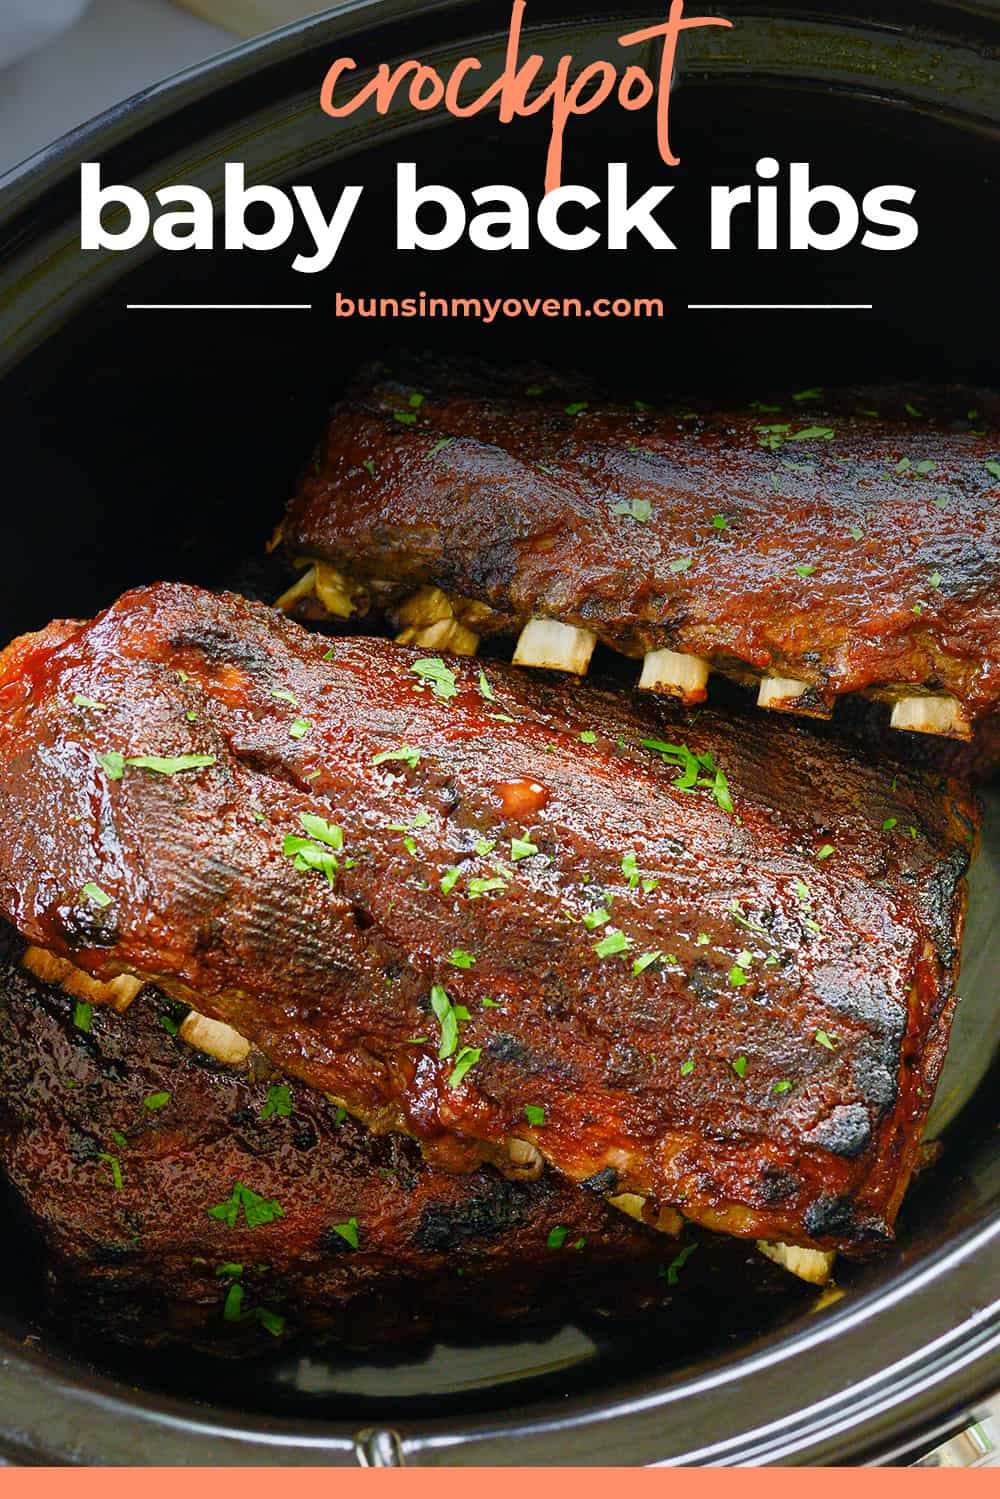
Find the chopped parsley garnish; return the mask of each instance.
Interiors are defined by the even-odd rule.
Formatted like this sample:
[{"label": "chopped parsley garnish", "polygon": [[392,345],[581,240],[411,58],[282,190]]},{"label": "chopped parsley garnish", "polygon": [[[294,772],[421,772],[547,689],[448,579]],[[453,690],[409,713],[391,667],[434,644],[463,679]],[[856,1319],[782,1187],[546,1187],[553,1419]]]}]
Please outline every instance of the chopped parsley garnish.
[{"label": "chopped parsley garnish", "polygon": [[459,1087],[469,1070],[477,1064],[481,1056],[481,1049],[469,1046],[463,1046],[455,1058],[455,1065],[449,1077],[448,1082],[450,1088],[455,1089]]},{"label": "chopped parsley garnish", "polygon": [[485,857],[495,849],[496,845],[495,840],[491,840],[484,838],[479,838],[474,846],[476,854],[481,857]]},{"label": "chopped parsley garnish", "polygon": [[799,577],[805,578],[814,574],[816,570],[816,564],[796,564],[795,571]]},{"label": "chopped parsley garnish", "polygon": [[632,968],[632,972],[634,976],[638,976],[656,962],[662,958],[663,954],[658,950],[647,952],[633,961]]},{"label": "chopped parsley garnish", "polygon": [[822,1029],[817,1029],[814,1039],[816,1043],[828,1050],[833,1051],[837,1049],[834,1041],[826,1031]]},{"label": "chopped parsley garnish", "polygon": [[668,1286],[677,1286],[679,1278],[679,1274],[699,1245],[692,1243],[681,1250],[667,1268],[666,1273],[666,1278]]},{"label": "chopped parsley garnish", "polygon": [[733,1070],[741,1079],[745,1076],[747,1065],[747,1058],[741,1054],[733,1060],[731,1064]]},{"label": "chopped parsley garnish", "polygon": [[223,1319],[229,1322],[237,1322],[241,1320],[244,1288],[238,1281],[228,1287],[223,1309]]},{"label": "chopped parsley garnish", "polygon": [[430,994],[430,1000],[432,1009],[439,1022],[441,1029],[441,1039],[438,1055],[441,1060],[447,1059],[456,1051],[458,1040],[458,1015],[445,989],[439,985],[433,985]]},{"label": "chopped parsley garnish", "polygon": [[304,738],[312,726],[311,720],[304,718],[296,718],[289,727],[288,732],[288,736],[294,740],[300,740]]},{"label": "chopped parsley garnish", "polygon": [[680,1074],[683,1076],[688,1076],[694,1071],[695,1064],[693,1059],[687,1059],[680,1064]]},{"label": "chopped parsley garnish", "polygon": [[332,1231],[340,1236],[351,1248],[355,1249],[359,1248],[359,1237],[358,1224],[356,1218],[352,1216],[347,1222],[331,1225]]},{"label": "chopped parsley garnish", "polygon": [[74,1006],[73,1015],[73,1025],[82,1032],[89,1033],[91,1029],[93,1007],[88,1003],[79,1000]]},{"label": "chopped parsley garnish", "polygon": [[835,435],[834,429],[821,426],[810,426],[790,435],[786,441],[794,441],[814,439],[832,439]]},{"label": "chopped parsley garnish", "polygon": [[227,1262],[216,1267],[215,1274],[218,1277],[241,1277],[245,1271],[243,1263]]},{"label": "chopped parsley garnish", "polygon": [[533,856],[539,852],[538,847],[525,838],[511,838],[511,858],[514,862]]},{"label": "chopped parsley garnish", "polygon": [[936,570],[928,578],[929,586],[933,589],[939,589],[943,580],[940,571]]},{"label": "chopped parsley garnish", "polygon": [[158,1022],[165,1031],[172,1036],[177,1036],[179,1032],[179,1028],[176,1022],[170,1015],[161,1012],[157,1016]]},{"label": "chopped parsley garnish", "polygon": [[581,731],[579,738],[582,743],[590,745],[596,743],[597,735],[595,731],[591,730]]},{"label": "chopped parsley garnish", "polygon": [[547,1239],[547,1247],[551,1249],[561,1249],[565,1244],[569,1231],[567,1227],[561,1225],[557,1225],[550,1230]]},{"label": "chopped parsley garnish", "polygon": [[630,889],[639,884],[640,875],[637,864],[637,857],[634,851],[629,850],[621,859],[621,870],[627,881]]},{"label": "chopped parsley garnish", "polygon": [[729,973],[728,980],[731,987],[742,987],[747,982],[747,974],[743,968],[738,964],[734,964]]},{"label": "chopped parsley garnish", "polygon": [[167,1105],[170,1100],[170,1093],[166,1092],[155,1092],[147,1095],[143,1101],[143,1107],[149,1111],[158,1111]]},{"label": "chopped parsley garnish", "polygon": [[412,769],[416,768],[421,758],[420,750],[404,744],[397,749],[382,751],[373,756],[371,763],[376,766],[384,763],[397,761],[404,762]]},{"label": "chopped parsley garnish", "polygon": [[409,407],[416,409],[420,409],[426,398],[421,392],[412,392],[408,399]]},{"label": "chopped parsley garnish", "polygon": [[985,463],[985,467],[992,477],[1000,480],[1000,461],[990,460]]},{"label": "chopped parsley garnish", "polygon": [[594,954],[601,959],[620,954],[626,951],[630,945],[629,940],[622,931],[616,928],[609,928],[607,934],[594,945]]},{"label": "chopped parsley garnish", "polygon": [[898,823],[898,818],[894,817],[888,817],[882,822],[882,831],[890,831],[896,827]]},{"label": "chopped parsley garnish", "polygon": [[604,907],[600,907],[584,913],[582,920],[587,929],[592,931],[604,924],[610,919],[610,912]]},{"label": "chopped parsley garnish", "polygon": [[834,847],[829,844],[824,844],[817,852],[816,856],[818,860],[824,860],[835,852]]},{"label": "chopped parsley garnish", "polygon": [[483,699],[487,701],[495,701],[495,695],[482,667],[479,672],[479,692]]},{"label": "chopped parsley garnish", "polygon": [[680,574],[686,572],[691,566],[694,559],[690,556],[673,559],[668,565],[669,571],[674,574]]},{"label": "chopped parsley garnish", "polygon": [[460,877],[460,869],[456,866],[450,866],[440,880],[440,888],[443,894],[449,894],[453,889]]},{"label": "chopped parsley garnish", "polygon": [[544,1125],[545,1121],[545,1107],[527,1103],[524,1107],[524,1112],[526,1120],[531,1127],[540,1127]]},{"label": "chopped parsley garnish", "polygon": [[124,765],[164,775],[172,775],[189,770],[213,766],[217,763],[214,755],[191,754],[173,757],[141,756],[125,758]]},{"label": "chopped parsley garnish", "polygon": [[375,477],[375,465],[373,459],[367,459],[362,462],[362,467],[368,472],[371,477]]},{"label": "chopped parsley garnish", "polygon": [[417,419],[416,413],[412,411],[401,411],[397,410],[392,413],[395,420],[405,425],[411,425],[415,423]]},{"label": "chopped parsley garnish", "polygon": [[99,710],[105,710],[108,706],[100,702],[83,694],[78,693],[73,696],[73,706],[80,708],[85,708]]},{"label": "chopped parsley garnish", "polygon": [[710,938],[708,934],[703,932],[699,932],[696,937],[695,942],[695,946],[704,946],[709,944]]},{"label": "chopped parsley garnish", "polygon": [[106,1163],[110,1167],[112,1183],[114,1190],[123,1190],[123,1176],[119,1158],[109,1152],[97,1152],[96,1158]]},{"label": "chopped parsley garnish", "polygon": [[507,883],[500,875],[487,878],[481,877],[470,878],[468,885],[468,891],[470,898],[476,899],[493,892],[507,890]]},{"label": "chopped parsley garnish", "polygon": [[282,687],[277,689],[272,689],[270,695],[277,700],[288,703],[293,706],[298,706],[297,700],[294,694],[289,690]]},{"label": "chopped parsley garnish", "polygon": [[712,516],[711,523],[714,529],[723,530],[728,529],[728,520],[724,514],[717,513]]},{"label": "chopped parsley garnish", "polygon": [[283,1333],[286,1325],[285,1317],[266,1307],[259,1306],[253,1310],[256,1319],[271,1336],[278,1337]]},{"label": "chopped parsley garnish", "polygon": [[863,539],[864,533],[860,527],[856,526],[851,528],[849,533],[852,539],[856,541],[860,541]]},{"label": "chopped parsley garnish", "polygon": [[273,1116],[280,1117],[290,1117],[293,1111],[290,1088],[287,1084],[273,1085],[268,1086],[266,1098],[261,1109],[261,1120],[266,1121]]},{"label": "chopped parsley garnish", "polygon": [[792,394],[791,399],[798,403],[820,399],[822,396],[822,387],[811,387]]},{"label": "chopped parsley garnish", "polygon": [[120,780],[123,776],[125,765],[125,758],[120,752],[112,751],[105,753],[101,753],[96,756],[98,763],[112,781]]},{"label": "chopped parsley garnish", "polygon": [[312,814],[300,814],[300,823],[309,837],[305,838],[292,834],[285,835],[282,852],[287,857],[293,859],[297,871],[313,870],[324,874],[331,887],[335,882],[339,867],[339,862],[333,851],[340,852],[343,848],[343,829],[337,825],[330,824],[320,817]]},{"label": "chopped parsley garnish", "polygon": [[455,439],[451,437],[444,437],[435,442],[429,451],[429,457],[434,457],[453,442]]},{"label": "chopped parsley garnish", "polygon": [[653,506],[647,498],[633,497],[632,499],[619,501],[611,506],[611,513],[616,515],[627,516],[641,523],[648,521],[653,512]]},{"label": "chopped parsley garnish", "polygon": [[205,1210],[209,1216],[223,1222],[231,1229],[236,1227],[242,1209],[246,1227],[251,1228],[268,1224],[285,1216],[283,1208],[276,1200],[268,1200],[252,1191],[241,1182],[236,1181],[230,1199]]},{"label": "chopped parsley garnish", "polygon": [[681,791],[690,791],[696,787],[711,791],[720,809],[731,814],[734,810],[726,776],[715,764],[712,753],[696,754],[683,744],[672,744],[657,740],[640,740],[641,746],[659,753],[665,763],[679,766],[681,773],[674,782],[674,789]]},{"label": "chopped parsley garnish", "polygon": [[791,1081],[787,1079],[782,1079],[775,1082],[772,1091],[776,1094],[783,1094],[791,1090],[793,1085]]},{"label": "chopped parsley garnish", "polygon": [[583,401],[569,403],[564,409],[566,414],[570,416],[575,416],[587,409],[587,402]]},{"label": "chopped parsley garnish", "polygon": [[424,681],[431,684],[434,695],[444,700],[457,696],[456,674],[447,666],[441,658],[424,658],[414,663],[409,669]]},{"label": "chopped parsley garnish", "polygon": [[94,882],[88,882],[82,887],[81,894],[99,908],[104,909],[112,903],[112,897]]},{"label": "chopped parsley garnish", "polygon": [[468,969],[472,967],[476,961],[475,957],[463,949],[456,948],[451,951],[446,960],[450,965],[460,969]]}]

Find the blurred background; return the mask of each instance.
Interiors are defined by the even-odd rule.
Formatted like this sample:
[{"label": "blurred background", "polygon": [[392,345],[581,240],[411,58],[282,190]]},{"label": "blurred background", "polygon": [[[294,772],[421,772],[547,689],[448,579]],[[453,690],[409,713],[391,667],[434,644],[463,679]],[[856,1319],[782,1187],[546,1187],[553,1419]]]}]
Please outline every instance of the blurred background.
[{"label": "blurred background", "polygon": [[104,109],[183,68],[227,49],[238,41],[327,8],[316,0],[0,0],[0,174]]}]

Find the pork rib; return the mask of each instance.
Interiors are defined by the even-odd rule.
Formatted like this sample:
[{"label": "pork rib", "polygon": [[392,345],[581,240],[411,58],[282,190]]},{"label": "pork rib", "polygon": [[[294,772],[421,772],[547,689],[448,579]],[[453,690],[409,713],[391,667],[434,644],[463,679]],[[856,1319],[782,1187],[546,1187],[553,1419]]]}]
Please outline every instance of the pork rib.
[{"label": "pork rib", "polygon": [[[964,390],[931,393],[919,407],[887,390],[797,394],[801,399],[728,410],[615,405],[536,373],[531,385],[498,375],[491,381],[427,363],[402,383],[375,369],[363,372],[333,417],[282,523],[283,543],[292,560],[343,570],[346,580],[331,613],[355,613],[371,600],[408,608],[424,630],[437,624],[442,644],[473,651],[477,638],[553,620],[582,636],[583,653],[577,665],[568,650],[562,665],[583,672],[595,639],[647,663],[639,684],[673,692],[691,702],[703,700],[708,669],[762,682],[760,704],[824,716],[839,695],[865,690],[894,699],[894,724],[968,738],[971,723],[1000,706],[1000,436]],[[526,665],[551,663],[530,638],[521,655]]]},{"label": "pork rib", "polygon": [[958,788],[900,768],[875,768],[836,740],[787,720],[686,714],[670,700],[642,700],[508,668],[430,657],[374,639],[320,639],[263,605],[178,584],[133,590],[90,624],[61,623],[12,644],[0,661],[0,908],[26,937],[100,978],[131,972],[237,1028],[283,1070],[338,1098],[373,1127],[413,1134],[431,1159],[455,1169],[531,1158],[531,1145],[567,1176],[650,1199],[655,1213],[750,1237],[862,1252],[890,1234],[945,1052],[976,809]]}]

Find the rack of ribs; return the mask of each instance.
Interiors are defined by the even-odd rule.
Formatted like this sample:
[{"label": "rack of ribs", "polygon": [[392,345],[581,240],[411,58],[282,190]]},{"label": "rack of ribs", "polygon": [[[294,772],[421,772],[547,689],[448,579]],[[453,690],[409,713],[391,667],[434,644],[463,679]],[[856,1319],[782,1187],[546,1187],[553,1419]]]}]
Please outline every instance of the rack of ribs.
[{"label": "rack of ribs", "polygon": [[865,692],[892,701],[892,726],[963,738],[1000,704],[1000,444],[994,399],[958,388],[919,394],[881,389],[799,392],[791,399],[724,410],[684,403],[657,411],[641,401],[620,405],[537,370],[504,375],[418,362],[401,381],[376,366],[363,371],[333,416],[279,530],[285,553],[305,570],[279,602],[287,608],[342,616],[361,613],[374,602],[389,610],[404,641],[471,654],[483,636],[516,634],[516,663],[586,673],[596,642],[643,661],[638,686],[700,702],[711,670],[757,685],[760,706],[824,717],[842,694]]},{"label": "rack of ribs", "polygon": [[634,1316],[666,1305],[676,1294],[733,1298],[785,1289],[786,1278],[745,1243],[689,1230],[676,1244],[606,1205],[599,1193],[581,1191],[549,1169],[536,1181],[509,1181],[485,1165],[467,1177],[428,1170],[414,1141],[397,1135],[374,1136],[324,1096],[275,1071],[257,1051],[238,1064],[220,1064],[184,1042],[178,1031],[184,1011],[150,986],[141,990],[125,1016],[80,1002],[30,971],[35,957],[7,932],[0,935],[0,1164],[42,1238],[52,1312],[85,1338],[93,1333],[146,1347],[178,1342],[232,1355],[301,1337],[367,1345],[535,1315]]},{"label": "rack of ribs", "polygon": [[328,641],[266,606],[181,584],[135,589],[90,623],[60,621],[11,645],[0,659],[0,910],[29,942],[105,984],[144,979],[259,1048],[275,1067],[335,1099],[374,1130],[410,1134],[432,1164],[463,1172],[488,1162],[514,1175],[536,1176],[544,1160],[573,1182],[588,1183],[669,1233],[687,1221],[749,1239],[860,1255],[886,1242],[909,1177],[947,1044],[976,808],[959,786],[900,767],[874,766],[821,725],[686,710],[669,697],[630,698],[596,686],[357,637]]}]

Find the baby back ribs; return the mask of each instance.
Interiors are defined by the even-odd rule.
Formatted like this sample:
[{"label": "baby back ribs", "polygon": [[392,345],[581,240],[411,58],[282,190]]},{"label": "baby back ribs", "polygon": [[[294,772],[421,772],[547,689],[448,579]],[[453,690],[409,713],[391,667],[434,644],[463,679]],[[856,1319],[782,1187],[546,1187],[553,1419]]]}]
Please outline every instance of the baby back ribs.
[{"label": "baby back ribs", "polygon": [[968,737],[971,723],[1000,705],[1000,436],[966,390],[948,390],[905,401],[891,391],[797,392],[795,398],[733,410],[613,404],[540,375],[519,387],[512,376],[461,380],[461,372],[419,365],[405,384],[368,370],[337,409],[281,527],[286,553],[309,569],[282,602],[349,615],[374,599],[395,608],[403,639],[471,653],[482,635],[521,631],[515,661],[585,673],[596,640],[628,656],[646,657],[638,685],[701,701],[710,669],[758,682],[760,705],[826,717],[838,695],[866,690],[891,699],[894,726]]},{"label": "baby back ribs", "polygon": [[876,768],[835,739],[786,719],[688,715],[670,699],[631,700],[593,687],[353,637],[330,644],[265,606],[177,584],[133,590],[89,624],[62,622],[13,643],[0,659],[0,909],[28,939],[100,978],[137,974],[250,1038],[277,1067],[338,1098],[373,1127],[411,1133],[436,1162],[464,1171],[485,1160],[531,1169],[543,1156],[570,1178],[649,1199],[648,1213],[666,1228],[687,1219],[745,1237],[863,1253],[889,1236],[945,1052],[976,811],[960,789],[903,769]]},{"label": "baby back ribs", "polygon": [[[45,1243],[47,1280],[56,1317],[65,1312],[77,1335],[101,1334],[132,1345],[179,1341],[234,1355],[273,1339],[333,1337],[359,1346],[545,1313],[634,1315],[707,1284],[713,1296],[768,1290],[781,1280],[751,1246],[690,1231],[673,1243],[546,1170],[536,1182],[508,1181],[485,1165],[466,1177],[429,1171],[413,1141],[397,1135],[375,1137],[325,1097],[275,1072],[257,1052],[239,1067],[218,1065],[177,1038],[178,1007],[148,986],[124,1016],[83,1006],[20,966],[18,944],[0,933],[0,1167],[18,1193]],[[698,1243],[698,1256],[681,1278],[675,1263]]]}]

